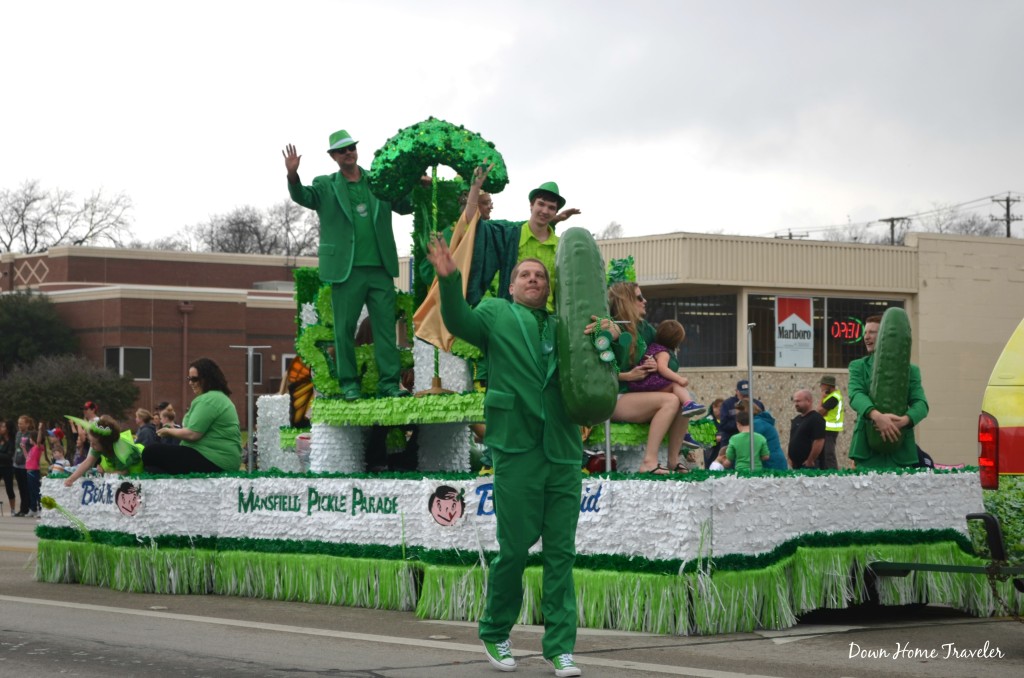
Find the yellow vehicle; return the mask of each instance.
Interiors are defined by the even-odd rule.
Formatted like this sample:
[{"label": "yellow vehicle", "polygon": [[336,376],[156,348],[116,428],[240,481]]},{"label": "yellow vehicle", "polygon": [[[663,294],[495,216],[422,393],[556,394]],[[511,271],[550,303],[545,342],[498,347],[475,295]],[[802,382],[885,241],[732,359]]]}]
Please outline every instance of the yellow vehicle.
[{"label": "yellow vehicle", "polygon": [[1000,524],[1004,538],[1007,558],[1012,561],[1024,562],[1024,470],[1024,319],[1006,345],[993,370],[984,395],[978,426],[979,456],[978,462],[986,509]]}]

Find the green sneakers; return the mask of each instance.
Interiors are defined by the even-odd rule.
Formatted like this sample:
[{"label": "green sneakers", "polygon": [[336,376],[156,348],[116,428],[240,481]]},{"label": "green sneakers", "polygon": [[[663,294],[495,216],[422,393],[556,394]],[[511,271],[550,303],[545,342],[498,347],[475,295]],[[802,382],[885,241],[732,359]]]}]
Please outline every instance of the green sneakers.
[{"label": "green sneakers", "polygon": [[544,659],[555,667],[555,676],[562,678],[581,676],[582,671],[574,661],[572,654],[565,653],[549,659]]},{"label": "green sneakers", "polygon": [[[508,672],[516,670],[516,662],[512,655],[510,638],[497,643],[491,643],[487,641],[481,641],[484,647],[490,664],[499,670]],[[578,674],[565,674],[568,675],[580,675]]]}]

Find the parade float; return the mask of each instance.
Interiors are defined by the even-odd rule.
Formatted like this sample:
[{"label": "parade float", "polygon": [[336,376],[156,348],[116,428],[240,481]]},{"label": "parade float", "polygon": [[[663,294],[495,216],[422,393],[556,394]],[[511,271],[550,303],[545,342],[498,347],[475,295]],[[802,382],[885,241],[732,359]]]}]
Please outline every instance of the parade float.
[{"label": "parade float", "polygon": [[[92,477],[66,488],[58,477],[44,480],[47,510],[38,528],[37,579],[50,582],[75,582],[134,592],[231,595],[410,611],[427,619],[476,620],[483,609],[488,562],[496,550],[492,478],[471,473],[471,423],[483,421],[483,394],[474,389],[474,346],[454,344],[448,352],[412,338],[412,311],[424,296],[430,272],[417,265],[412,294],[400,295],[396,314],[413,346],[403,351],[403,366],[414,369],[417,398],[342,400],[333,369],[330,294],[312,269],[296,271],[297,351],[311,371],[307,385],[297,373],[291,394],[259,398],[260,472],[178,477]],[[580,626],[682,635],[787,628],[804,612],[873,601],[885,605],[932,603],[952,606],[979,616],[1024,611],[1024,598],[1007,582],[948,572],[914,572],[903,578],[875,579],[868,565],[878,561],[939,563],[957,566],[985,564],[974,555],[963,516],[983,509],[976,470],[711,473],[699,470],[662,477],[607,473],[583,478],[575,573]],[[496,162],[488,190],[501,190],[508,175],[494,146],[460,127],[432,119],[402,130],[377,153],[371,172],[374,189],[385,199],[412,193],[417,205],[413,252],[420,263],[427,235],[455,221],[460,181],[418,184],[425,168],[442,164],[470,177],[474,165]],[[365,446],[375,427],[392,427],[386,443],[397,454],[410,443],[409,426],[416,426],[417,471],[366,473]],[[592,431],[589,446],[608,444],[618,455],[620,470],[637,467],[646,431],[637,425],[612,425],[608,442],[600,426]],[[539,557],[527,571],[521,623],[541,623]],[[357,348],[364,395],[375,392],[372,349]]]}]

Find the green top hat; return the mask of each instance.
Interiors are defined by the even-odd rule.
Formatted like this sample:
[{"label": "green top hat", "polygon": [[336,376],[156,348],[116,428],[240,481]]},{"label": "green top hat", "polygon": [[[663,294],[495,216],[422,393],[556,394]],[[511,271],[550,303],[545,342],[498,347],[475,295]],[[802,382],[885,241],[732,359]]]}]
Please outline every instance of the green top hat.
[{"label": "green top hat", "polygon": [[565,198],[560,195],[558,187],[555,182],[545,182],[538,187],[532,190],[529,194],[529,202],[532,204],[537,193],[543,191],[554,194],[557,199],[558,209],[561,210],[566,202]]},{"label": "green top hat", "polygon": [[328,152],[348,147],[357,143],[346,130],[339,130],[330,135]]}]

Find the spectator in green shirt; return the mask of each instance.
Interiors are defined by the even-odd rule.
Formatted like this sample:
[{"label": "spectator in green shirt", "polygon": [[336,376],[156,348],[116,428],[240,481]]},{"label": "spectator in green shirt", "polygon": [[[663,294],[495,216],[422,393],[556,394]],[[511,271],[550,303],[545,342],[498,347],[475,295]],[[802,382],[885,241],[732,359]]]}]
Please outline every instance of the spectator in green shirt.
[{"label": "spectator in green shirt", "polygon": [[[750,412],[744,408],[738,411],[736,415],[737,428],[739,432],[730,437],[728,445],[724,453],[719,456],[718,461],[726,468],[734,468],[738,471],[762,470],[764,462],[769,461],[770,455],[766,439],[763,435],[750,431]],[[754,452],[753,467],[751,467],[750,442],[750,436],[754,436]]]}]

